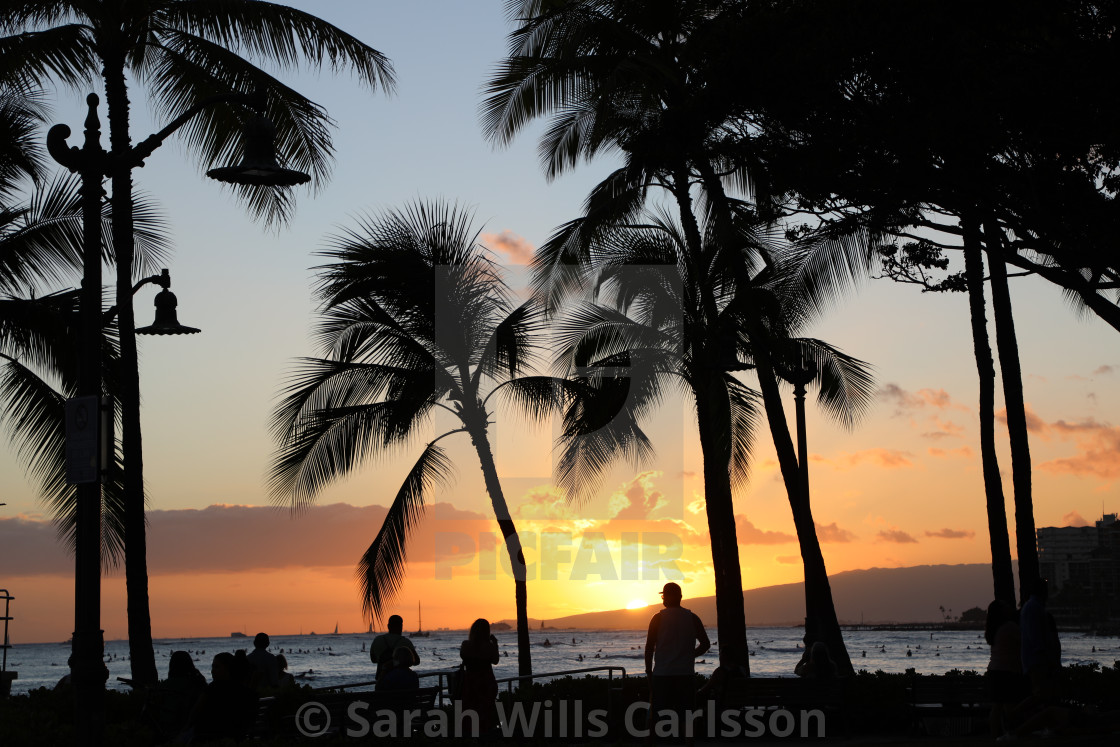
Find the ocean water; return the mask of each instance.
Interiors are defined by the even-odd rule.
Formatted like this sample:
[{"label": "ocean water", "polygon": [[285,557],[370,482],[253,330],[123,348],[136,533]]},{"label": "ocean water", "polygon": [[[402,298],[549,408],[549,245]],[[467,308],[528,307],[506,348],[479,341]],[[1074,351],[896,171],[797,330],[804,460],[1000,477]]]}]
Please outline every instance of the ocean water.
[{"label": "ocean water", "polygon": [[[954,669],[984,671],[990,652],[979,631],[845,631],[845,640],[855,668],[898,673],[912,667],[920,674],[938,674]],[[530,632],[534,673],[542,673],[603,666],[623,667],[628,675],[643,675],[644,631],[547,630]],[[317,687],[372,681],[375,668],[367,653],[372,634],[272,635],[270,652],[284,654],[297,681]],[[8,669],[19,672],[11,691],[18,694],[40,687],[53,687],[68,670],[69,643],[18,644],[8,651]],[[758,676],[790,676],[801,655],[802,628],[750,628],[751,672]],[[213,656],[221,651],[252,650],[252,638],[166,638],[155,642],[157,668],[164,677],[172,650],[187,650],[208,679]],[[1120,658],[1120,639],[1076,633],[1062,633],[1063,664],[1096,662],[1109,667]],[[430,637],[413,639],[422,663],[415,670],[422,673],[457,668],[459,647],[467,631],[433,631]],[[110,675],[108,686],[122,689],[128,687],[116,679],[130,676],[127,640],[113,640],[105,643],[105,656]],[[515,631],[496,632],[503,657],[494,670],[498,679],[517,675],[517,651]],[[714,629],[707,629],[714,648],[697,662],[697,671],[709,675],[718,662],[718,644]],[[436,679],[424,680],[424,684],[436,685]]]}]

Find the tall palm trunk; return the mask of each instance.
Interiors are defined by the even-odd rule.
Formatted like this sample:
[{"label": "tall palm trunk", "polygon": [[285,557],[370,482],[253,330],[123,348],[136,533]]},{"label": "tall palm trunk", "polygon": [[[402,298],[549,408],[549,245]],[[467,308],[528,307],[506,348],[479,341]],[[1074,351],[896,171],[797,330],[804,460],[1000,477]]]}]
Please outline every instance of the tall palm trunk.
[{"label": "tall palm trunk", "polygon": [[[759,350],[766,344],[761,326],[756,324],[749,334],[755,346],[755,357],[766,410],[790,504],[803,562],[807,633],[826,643],[835,662],[845,672],[853,672],[836,613],[830,585],[812,514],[807,472],[802,470],[790,436],[772,363],[766,350]],[[698,164],[709,199],[723,217],[723,226],[731,227],[731,213],[726,194],[719,177],[706,159],[698,159]],[[750,279],[742,276],[739,281],[745,288]]]},{"label": "tall palm trunk", "polygon": [[997,346],[1003,383],[1012,463],[1012,478],[1014,490],[1016,546],[1019,563],[1020,596],[1024,601],[1032,593],[1039,574],[1032,491],[1032,473],[1021,369],[1005,262],[1002,255],[1002,231],[989,215],[984,226],[993,296],[993,307]]},{"label": "tall palm trunk", "polygon": [[[745,606],[734,516],[734,507],[730,479],[730,407],[725,386],[720,382],[717,386],[716,352],[708,344],[699,351],[698,361],[707,369],[699,374],[696,390],[697,409],[705,478],[705,500],[709,532],[712,544],[713,573],[716,585],[718,642],[722,650],[742,650],[741,662],[749,671],[748,648],[745,627]],[[703,252],[703,242],[693,208],[687,172],[682,163],[674,175],[672,190],[677,202],[689,252],[686,261],[694,266],[693,275],[702,279],[707,262]],[[718,311],[710,283],[701,283],[699,299],[703,318],[707,326],[714,329],[717,323]]]},{"label": "tall palm trunk", "polygon": [[804,567],[807,633],[815,640],[823,641],[827,646],[831,657],[842,674],[854,673],[838,621],[825,563],[816,532],[809,499],[789,430],[773,365],[766,347],[765,337],[757,322],[749,332],[754,346],[754,358],[766,413],[792,513]]},{"label": "tall palm trunk", "polygon": [[132,291],[134,255],[132,179],[130,167],[120,165],[130,147],[129,120],[129,102],[125,80],[123,56],[108,55],[103,52],[105,82],[112,155],[117,164],[112,175],[112,232],[116,261],[116,298],[120,353],[119,357],[118,394],[122,412],[121,446],[123,469],[124,517],[124,544],[129,646],[132,680],[141,685],[155,684],[158,680],[152,640],[146,557],[146,529],[140,413],[140,392]]},{"label": "tall palm trunk", "polygon": [[478,456],[485,483],[509,556],[514,576],[518,650],[518,676],[532,675],[531,653],[527,609],[527,593],[526,564],[518,533],[509,511],[500,482],[487,433],[485,412],[481,411],[477,415],[463,414],[467,429]]},{"label": "tall palm trunk", "polygon": [[738,663],[745,667],[749,676],[742,579],[739,560],[730,472],[731,446],[730,439],[731,427],[730,408],[726,388],[713,372],[698,382],[694,389],[703,462],[706,514],[710,537],[715,581],[717,624],[717,638],[721,651],[740,651]]},{"label": "tall palm trunk", "polygon": [[974,352],[979,379],[979,409],[980,447],[992,560],[992,569],[995,598],[1015,606],[1015,591],[1004,495],[995,446],[994,422],[995,371],[988,334],[985,308],[983,266],[978,223],[971,217],[963,217],[965,271],[969,302]]}]

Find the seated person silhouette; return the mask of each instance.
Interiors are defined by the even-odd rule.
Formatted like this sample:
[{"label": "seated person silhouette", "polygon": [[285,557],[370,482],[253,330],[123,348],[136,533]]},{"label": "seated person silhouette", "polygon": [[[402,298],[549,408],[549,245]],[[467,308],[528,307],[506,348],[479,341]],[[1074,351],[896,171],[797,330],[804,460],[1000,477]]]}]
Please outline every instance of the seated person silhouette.
[{"label": "seated person silhouette", "polygon": [[830,657],[827,645],[822,640],[812,643],[808,657],[800,662],[795,669],[795,675],[809,679],[830,679],[837,676],[837,667]]},{"label": "seated person silhouette", "polygon": [[375,690],[379,692],[386,691],[402,691],[415,690],[419,688],[419,676],[411,669],[412,661],[412,650],[404,646],[400,646],[394,650],[393,655],[394,666],[385,673],[376,685]]},{"label": "seated person silhouette", "polygon": [[169,662],[167,679],[160,682],[158,687],[153,693],[158,703],[154,714],[159,732],[168,738],[174,737],[187,728],[190,717],[199,699],[207,686],[205,678],[196,668],[189,653],[180,650],[172,653]]},{"label": "seated person silhouette", "polygon": [[212,681],[203,693],[197,705],[194,720],[194,736],[196,741],[229,739],[240,740],[247,736],[254,719],[257,696],[254,690],[242,679],[238,677],[236,660],[233,654],[222,652],[215,656],[212,665]]}]

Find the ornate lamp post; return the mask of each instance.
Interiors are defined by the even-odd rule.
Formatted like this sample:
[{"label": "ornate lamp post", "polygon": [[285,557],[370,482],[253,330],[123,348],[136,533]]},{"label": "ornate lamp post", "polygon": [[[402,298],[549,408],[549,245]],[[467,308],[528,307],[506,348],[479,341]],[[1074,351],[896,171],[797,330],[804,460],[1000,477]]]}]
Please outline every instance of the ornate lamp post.
[{"label": "ornate lamp post", "polygon": [[803,354],[799,360],[799,366],[782,372],[782,376],[794,386],[794,390],[799,469],[803,494],[807,501],[809,494],[809,481],[807,455],[807,439],[805,405],[806,387],[817,377],[817,365],[812,361],[805,361]]},{"label": "ornate lamp post", "polygon": [[[109,153],[101,146],[97,94],[87,95],[88,112],[84,124],[85,139],[82,148],[66,146],[72,130],[62,123],[51,128],[46,139],[49,153],[60,165],[80,174],[83,218],[83,271],[79,329],[80,360],[77,396],[67,402],[66,448],[67,482],[77,485],[75,552],[75,626],[70,667],[76,699],[76,733],[81,744],[100,745],[103,731],[104,684],[108,674],[103,661],[103,632],[100,627],[101,484],[112,447],[103,424],[112,420],[102,401],[101,343],[102,327],[102,254],[101,203],[105,193],[101,182],[121,170],[137,168],[168,137],[200,112],[214,104],[236,102],[255,104],[258,114],[247,129],[246,158],[240,166],[212,170],[209,175],[227,182],[271,186],[287,186],[308,182],[309,175],[279,167],[272,152],[273,127],[261,114],[261,100],[240,94],[222,94],[204,100],[122,155]],[[165,304],[175,309],[167,278]]]}]

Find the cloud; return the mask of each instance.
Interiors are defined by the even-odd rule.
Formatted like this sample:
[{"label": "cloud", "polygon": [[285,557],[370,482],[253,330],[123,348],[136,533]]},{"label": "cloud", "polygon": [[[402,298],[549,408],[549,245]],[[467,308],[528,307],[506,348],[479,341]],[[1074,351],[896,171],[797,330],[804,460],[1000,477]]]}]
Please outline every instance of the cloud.
[{"label": "cloud", "polygon": [[954,457],[962,457],[966,458],[971,457],[973,453],[971,448],[967,446],[962,446],[958,448],[949,450],[937,448],[928,448],[929,455],[937,458]]},{"label": "cloud", "polygon": [[1085,527],[1093,525],[1075,510],[1068,513],[1062,517],[1061,525],[1065,527]]},{"label": "cloud", "polygon": [[817,460],[831,465],[838,469],[848,469],[865,464],[869,464],[883,468],[906,468],[914,466],[911,460],[912,454],[906,451],[882,448],[874,448],[854,453],[843,453],[833,459],[821,458]]},{"label": "cloud", "polygon": [[530,520],[575,520],[580,518],[580,512],[556,489],[549,487],[538,487],[522,495],[514,512],[520,518]]},{"label": "cloud", "polygon": [[1111,365],[1102,365],[1092,371],[1092,375],[1110,375],[1115,372],[1115,368]]},{"label": "cloud", "polygon": [[839,528],[836,521],[828,525],[815,524],[818,541],[822,543],[849,543],[856,539],[856,535],[845,529]]},{"label": "cloud", "polygon": [[668,506],[669,502],[662,492],[655,487],[655,480],[663,475],[658,471],[647,471],[637,475],[622,487],[611,495],[608,502],[610,518],[621,520],[635,520],[655,518],[654,514],[657,510]]},{"label": "cloud", "polygon": [[[1048,427],[1043,419],[1034,413],[1029,403],[1024,403],[1026,423],[1027,429],[1029,433],[1034,433],[1045,438],[1048,436]],[[1007,422],[1007,410],[1005,408],[995,413],[996,420],[1002,423],[1006,426]]]},{"label": "cloud", "polygon": [[530,264],[535,250],[532,244],[522,237],[507,229],[498,234],[490,233],[482,233],[480,237],[483,244],[495,251],[504,255],[513,264]]},{"label": "cloud", "polygon": [[947,438],[951,438],[960,437],[964,431],[963,427],[951,421],[943,420],[935,415],[930,419],[936,426],[936,430],[926,432],[921,434],[922,438],[934,440],[941,440]]},{"label": "cloud", "polygon": [[1063,441],[1073,441],[1078,452],[1075,456],[1055,459],[1039,464],[1037,468],[1046,472],[1111,479],[1120,478],[1120,428],[1090,419],[1072,423],[1060,420],[1045,427],[1047,433]]},{"label": "cloud", "polygon": [[953,409],[968,412],[969,408],[959,403],[953,401],[952,397],[943,389],[936,389],[924,388],[914,392],[909,392],[894,383],[888,383],[879,390],[878,395],[881,399],[893,404],[896,409],[894,415],[899,416],[905,412],[929,407],[939,410]]},{"label": "cloud", "polygon": [[903,544],[914,543],[919,541],[912,536],[902,530],[894,529],[888,530],[879,530],[878,535],[879,541]]},{"label": "cloud", "polygon": [[936,531],[924,531],[925,537],[948,539],[970,539],[975,537],[975,532],[971,530],[956,530],[948,528],[944,528]]},{"label": "cloud", "polygon": [[783,544],[798,541],[794,535],[778,531],[762,530],[754,526],[752,522],[740,515],[736,515],[736,532],[738,545],[760,545]]},{"label": "cloud", "polygon": [[[375,537],[385,518],[386,507],[377,505],[361,507],[340,503],[313,507],[299,514],[272,507],[216,504],[203,509],[154,510],[147,512],[149,523],[147,540],[149,571],[153,574],[240,571],[302,567],[354,566]],[[73,563],[57,539],[51,522],[18,517],[0,520],[0,567],[9,575],[73,574]],[[493,519],[477,512],[465,511],[446,503],[438,503],[428,508],[409,543],[408,562],[433,562],[438,555],[474,552],[472,547],[457,546],[482,534],[498,531]]]}]

